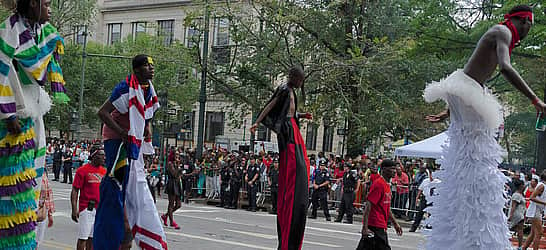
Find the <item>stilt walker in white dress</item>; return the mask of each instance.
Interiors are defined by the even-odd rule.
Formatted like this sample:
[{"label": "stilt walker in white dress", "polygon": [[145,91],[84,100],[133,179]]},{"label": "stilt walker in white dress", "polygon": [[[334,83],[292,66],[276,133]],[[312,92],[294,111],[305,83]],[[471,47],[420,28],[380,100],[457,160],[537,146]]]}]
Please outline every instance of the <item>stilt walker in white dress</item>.
[{"label": "stilt walker in white dress", "polygon": [[441,164],[442,170],[437,172],[437,177],[442,180],[437,189],[439,195],[431,198],[434,205],[427,210],[431,215],[430,222],[432,229],[427,235],[426,248],[432,250],[464,249],[468,250],[473,249],[494,250],[510,249],[509,234],[506,217],[503,212],[505,201],[503,194],[504,185],[507,179],[498,169],[502,154],[502,149],[495,140],[495,136],[502,121],[501,106],[484,85],[498,67],[503,76],[516,88],[531,100],[538,112],[544,112],[546,106],[534,93],[511,65],[510,58],[513,49],[528,33],[533,23],[532,9],[524,4],[513,8],[505,17],[504,22],[489,29],[481,38],[473,54],[463,70],[459,70],[439,82],[435,82],[427,86],[424,95],[427,102],[432,102],[440,99],[448,103],[449,109],[439,114],[427,116],[426,119],[431,122],[438,122],[450,116],[450,126],[448,131],[449,145],[444,150]]}]

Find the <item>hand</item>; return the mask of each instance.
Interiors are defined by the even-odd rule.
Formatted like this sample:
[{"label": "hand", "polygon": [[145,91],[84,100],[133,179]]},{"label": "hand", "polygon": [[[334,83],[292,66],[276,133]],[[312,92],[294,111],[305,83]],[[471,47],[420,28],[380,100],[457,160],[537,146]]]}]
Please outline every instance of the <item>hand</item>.
[{"label": "hand", "polygon": [[77,223],[78,223],[79,215],[79,213],[75,210],[73,210],[72,213],[72,220]]},{"label": "hand", "polygon": [[362,230],[362,236],[364,237],[368,237],[369,233],[368,227],[366,226],[364,226]]},{"label": "hand", "polygon": [[538,111],[536,112],[540,112],[542,113],[542,117],[544,117],[546,114],[546,104],[544,102],[540,101],[538,103],[534,105],[536,110]]},{"label": "hand", "polygon": [[128,131],[123,129],[122,131],[118,131],[118,133],[123,142],[127,142],[128,140]]},{"label": "hand", "polygon": [[52,227],[53,225],[53,217],[54,216],[50,215],[48,217],[48,227]]},{"label": "hand", "polygon": [[316,189],[320,188],[319,187],[317,184],[313,184],[313,188]]},{"label": "hand", "polygon": [[16,135],[21,133],[21,126],[20,126],[18,118],[14,118],[16,119],[9,120],[5,120],[6,126],[7,131],[11,134]]},{"label": "hand", "polygon": [[45,206],[42,204],[41,204],[38,209],[36,213],[37,213],[37,221],[40,222],[44,221],[46,219],[47,213]]},{"label": "hand", "polygon": [[256,129],[260,126],[258,125],[260,124],[256,123],[254,124],[250,127],[250,131],[253,135],[256,131]]},{"label": "hand", "polygon": [[438,115],[427,115],[425,118],[426,121],[433,123],[437,123],[443,121],[443,120],[442,116]]},{"label": "hand", "polygon": [[300,114],[300,118],[311,120],[313,119],[313,118],[312,114],[307,112],[308,113],[305,113],[301,115]]},{"label": "hand", "polygon": [[398,236],[402,236],[403,232],[402,229],[398,223],[394,223],[394,225],[396,232]]}]

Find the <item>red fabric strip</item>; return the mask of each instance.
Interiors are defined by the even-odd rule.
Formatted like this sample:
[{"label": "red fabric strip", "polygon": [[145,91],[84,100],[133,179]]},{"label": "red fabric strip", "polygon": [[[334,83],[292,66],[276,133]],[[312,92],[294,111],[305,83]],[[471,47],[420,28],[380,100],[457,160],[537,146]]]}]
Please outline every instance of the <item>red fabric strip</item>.
[{"label": "red fabric strip", "polygon": [[137,137],[130,135],[128,137],[129,142],[134,144],[138,146],[140,149],[142,142],[142,141],[135,138]]},{"label": "red fabric strip", "polygon": [[[162,245],[163,249],[168,250],[166,242],[163,241],[162,237],[156,234],[138,226],[139,225],[134,225],[132,230],[133,234],[133,238],[135,236],[137,232],[143,235],[156,241]],[[140,240],[140,244],[144,243],[145,244],[149,246],[149,245],[141,241]],[[151,249],[156,249],[152,247]]]},{"label": "red fabric strip", "polygon": [[144,119],[145,113],[145,112],[144,108],[140,102],[138,100],[136,96],[134,97],[132,97],[129,101],[129,109],[133,106],[137,108],[138,111]]}]

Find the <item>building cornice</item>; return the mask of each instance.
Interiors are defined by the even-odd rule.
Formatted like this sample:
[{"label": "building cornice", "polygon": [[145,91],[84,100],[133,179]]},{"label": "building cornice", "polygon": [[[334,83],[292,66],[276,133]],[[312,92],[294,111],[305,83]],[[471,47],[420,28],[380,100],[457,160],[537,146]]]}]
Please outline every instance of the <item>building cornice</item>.
[{"label": "building cornice", "polygon": [[192,5],[192,0],[181,0],[179,1],[171,1],[160,3],[145,3],[141,2],[133,3],[123,3],[107,2],[100,8],[100,12],[105,13],[111,12],[128,11],[142,10],[160,8],[169,8],[185,6]]}]

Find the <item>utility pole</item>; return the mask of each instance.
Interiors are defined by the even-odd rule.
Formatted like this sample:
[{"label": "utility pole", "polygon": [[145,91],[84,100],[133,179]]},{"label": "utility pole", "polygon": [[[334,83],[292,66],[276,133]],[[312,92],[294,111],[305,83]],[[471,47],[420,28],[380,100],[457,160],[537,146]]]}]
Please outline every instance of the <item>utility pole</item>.
[{"label": "utility pole", "polygon": [[209,27],[209,16],[208,1],[205,1],[205,24],[204,31],[203,54],[203,65],[201,77],[201,82],[199,100],[200,106],[199,110],[198,127],[198,135],[196,153],[196,159],[201,159],[204,141],[204,124],[205,109],[206,99],[206,84],[208,51]]},{"label": "utility pole", "polygon": [[78,136],[77,137],[78,140],[81,140],[81,135],[82,115],[84,114],[83,109],[83,100],[84,90],[85,76],[86,60],[87,56],[86,49],[87,44],[88,28],[87,23],[84,27],[83,39],[84,39],[83,43],[82,58],[82,65],[81,82],[80,87],[79,106],[77,132]]}]

